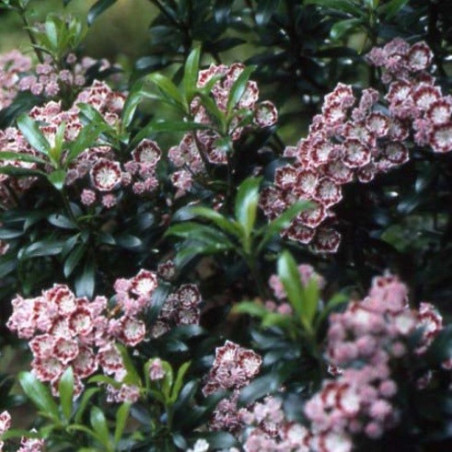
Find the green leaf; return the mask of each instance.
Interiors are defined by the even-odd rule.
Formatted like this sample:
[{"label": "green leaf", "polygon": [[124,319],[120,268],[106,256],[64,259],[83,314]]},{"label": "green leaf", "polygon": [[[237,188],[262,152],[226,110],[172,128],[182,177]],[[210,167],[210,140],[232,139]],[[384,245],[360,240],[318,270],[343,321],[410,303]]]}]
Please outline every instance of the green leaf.
[{"label": "green leaf", "polygon": [[231,248],[233,247],[232,242],[220,231],[209,226],[200,224],[195,222],[186,222],[174,225],[167,229],[165,236],[171,235],[186,239],[195,240],[201,243],[213,246],[220,245],[222,250],[226,247]]},{"label": "green leaf", "polygon": [[59,383],[58,390],[59,388],[60,403],[62,410],[62,412],[68,422],[71,417],[72,411],[73,406],[72,405],[74,390],[74,377],[72,367],[68,367],[61,377]]},{"label": "green leaf", "polygon": [[84,391],[82,396],[80,402],[76,402],[78,403],[74,420],[75,423],[80,423],[84,413],[92,397],[102,389],[98,387],[94,387],[96,388],[90,388]]},{"label": "green leaf", "polygon": [[45,165],[49,163],[48,161],[35,156],[34,155],[17,152],[11,151],[1,151],[0,154],[0,160],[5,160],[22,161],[34,163],[43,164]]},{"label": "green leaf", "polygon": [[194,122],[190,121],[164,121],[160,120],[153,120],[141,129],[141,130],[133,139],[131,143],[132,147],[136,146],[141,140],[148,137],[153,134],[160,132],[187,132],[212,128],[208,125]]},{"label": "green leaf", "polygon": [[[224,216],[218,212],[212,209],[206,207],[200,206],[189,206],[182,209],[186,209],[186,213],[208,220],[215,224],[217,227],[225,232],[237,237],[240,238],[243,232],[243,231],[239,224],[235,221]],[[177,212],[173,218],[174,219],[177,214]]]},{"label": "green leaf", "polygon": [[385,3],[378,8],[378,13],[384,15],[384,20],[388,21],[394,18],[403,8],[408,2],[410,0],[393,0],[386,3]]},{"label": "green leaf", "polygon": [[47,239],[48,240],[37,241],[23,249],[19,257],[22,259],[27,259],[37,257],[45,256],[56,255],[60,254],[62,250],[64,245],[64,241],[58,241]]},{"label": "green leaf", "polygon": [[23,114],[18,117],[17,121],[17,125],[20,130],[28,142],[33,148],[42,153],[48,155],[50,150],[50,145],[49,143],[41,131],[37,123],[26,114]]},{"label": "green leaf", "polygon": [[250,301],[248,302],[244,301],[237,304],[232,308],[232,313],[237,314],[246,314],[255,317],[261,318],[266,316],[270,312],[263,306],[255,302]]},{"label": "green leaf", "polygon": [[125,401],[117,411],[116,415],[116,419],[114,437],[114,442],[117,446],[122,437],[130,411],[131,403]]},{"label": "green leaf", "polygon": [[64,215],[60,214],[52,214],[47,217],[48,222],[54,226],[55,226],[62,229],[72,230],[77,229],[77,225],[72,222],[69,218]]},{"label": "green leaf", "polygon": [[87,16],[87,21],[89,25],[92,25],[96,18],[115,3],[116,3],[116,0],[98,0],[90,9]]},{"label": "green leaf", "polygon": [[262,239],[259,245],[259,251],[276,235],[280,233],[284,229],[290,226],[292,220],[300,213],[310,208],[313,205],[307,201],[298,201],[286,210],[278,217],[272,221],[262,228],[260,232],[264,234]]},{"label": "green leaf", "polygon": [[61,169],[54,171],[47,176],[48,179],[53,186],[59,191],[63,190],[65,180],[66,178],[66,171],[62,169]]},{"label": "green leaf", "polygon": [[172,103],[181,107],[185,110],[185,105],[184,100],[177,87],[172,81],[172,80],[162,74],[158,73],[153,73],[146,78],[154,83],[155,83],[160,90],[164,95],[166,99]]},{"label": "green leaf", "polygon": [[140,377],[134,365],[126,348],[123,345],[119,344],[117,346],[121,354],[124,366],[127,372],[127,374],[123,381],[127,383],[127,384],[131,384],[135,385],[139,387],[142,385]]},{"label": "green leaf", "polygon": [[24,231],[4,228],[0,228],[0,240],[9,240],[22,236],[24,233]]},{"label": "green leaf", "polygon": [[275,392],[280,389],[282,382],[282,375],[279,373],[273,373],[265,376],[256,378],[248,385],[243,389],[241,391],[239,398],[239,403],[246,405],[250,404],[264,396]]},{"label": "green leaf", "polygon": [[[259,189],[261,181],[261,178],[247,178],[239,186],[235,202],[235,214],[236,218],[243,228],[244,232],[244,247],[249,248],[249,238],[254,227],[259,199]],[[245,250],[249,252],[249,249]]]},{"label": "green leaf", "polygon": [[75,287],[77,296],[81,297],[85,296],[91,299],[94,293],[95,283],[95,266],[94,261],[89,257],[85,262],[84,268],[82,273],[78,275],[75,281]]},{"label": "green leaf", "polygon": [[42,414],[53,419],[54,421],[59,423],[58,407],[50,394],[50,390],[33,375],[29,372],[21,372],[18,378],[21,386],[24,392],[27,396],[38,407]]},{"label": "green leaf", "polygon": [[21,177],[19,176],[32,177],[47,177],[47,174],[42,171],[24,168],[13,166],[3,166],[1,167],[0,168],[0,174],[6,174],[12,176]]},{"label": "green leaf", "polygon": [[200,46],[198,45],[191,51],[187,58],[184,69],[183,86],[186,98],[187,105],[189,105],[196,91],[196,87],[197,83],[201,50]]},{"label": "green leaf", "polygon": [[132,87],[126,99],[121,115],[123,129],[124,128],[128,127],[132,121],[134,115],[137,108],[139,104],[143,98],[143,88],[144,84],[143,80],[138,80]]},{"label": "green leaf", "polygon": [[305,314],[308,321],[311,325],[317,310],[320,299],[320,290],[316,278],[311,278],[303,289],[303,302]]},{"label": "green leaf", "polygon": [[131,250],[141,247],[142,243],[141,239],[133,235],[124,233],[115,237],[116,241],[117,244],[123,248]]},{"label": "green leaf", "polygon": [[58,35],[59,35],[58,31],[59,31],[55,20],[50,16],[45,20],[45,25],[46,35],[53,51],[57,51],[59,42]]},{"label": "green leaf", "polygon": [[336,22],[332,27],[330,31],[330,37],[335,40],[338,40],[344,37],[348,33],[356,28],[357,26],[362,24],[362,21],[359,19],[348,19]]},{"label": "green leaf", "polygon": [[190,366],[191,362],[190,361],[183,363],[179,368],[173,385],[170,399],[171,403],[175,403],[177,399],[180,391],[182,387],[184,378],[187,371]]},{"label": "green leaf", "polygon": [[245,92],[251,73],[255,70],[255,66],[248,66],[243,71],[235,81],[232,86],[230,92],[227,105],[227,114],[229,118],[233,109],[240,100]]},{"label": "green leaf", "polygon": [[96,141],[101,134],[111,129],[102,123],[91,122],[83,127],[76,139],[69,146],[69,150],[64,162],[66,167],[84,151],[87,149],[96,145]]},{"label": "green leaf", "polygon": [[96,433],[98,437],[101,442],[107,449],[107,450],[111,450],[110,436],[106,418],[104,414],[101,409],[95,406],[91,409],[90,416],[90,422],[93,429]]},{"label": "green leaf", "polygon": [[355,3],[349,0],[307,0],[304,4],[313,4],[327,8],[332,9],[346,13],[350,14],[356,17],[365,15],[359,6]]},{"label": "green leaf", "polygon": [[72,274],[74,270],[85,254],[87,248],[85,244],[80,244],[70,253],[65,261],[63,269],[64,276],[67,278]]},{"label": "green leaf", "polygon": [[288,298],[291,304],[302,323],[304,325],[309,328],[310,326],[306,308],[303,302],[303,288],[299,272],[295,260],[289,252],[284,251],[279,258],[277,266],[278,270],[278,275],[282,283]]},{"label": "green leaf", "polygon": [[255,17],[256,21],[259,26],[263,26],[267,25],[273,14],[277,12],[281,0],[260,0],[257,4],[257,8]]}]

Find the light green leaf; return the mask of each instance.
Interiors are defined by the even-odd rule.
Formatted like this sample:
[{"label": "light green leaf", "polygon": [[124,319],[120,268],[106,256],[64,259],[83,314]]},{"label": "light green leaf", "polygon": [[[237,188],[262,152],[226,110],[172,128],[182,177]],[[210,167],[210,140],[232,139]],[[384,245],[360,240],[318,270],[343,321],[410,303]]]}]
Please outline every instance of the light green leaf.
[{"label": "light green leaf", "polygon": [[44,154],[48,155],[51,146],[41,131],[37,123],[26,114],[24,113],[18,117],[17,122],[18,127],[30,145],[35,149]]},{"label": "light green leaf", "polygon": [[60,401],[62,412],[67,421],[69,421],[71,417],[72,411],[72,406],[74,390],[74,377],[72,367],[68,367],[60,379],[58,388],[59,390]]}]

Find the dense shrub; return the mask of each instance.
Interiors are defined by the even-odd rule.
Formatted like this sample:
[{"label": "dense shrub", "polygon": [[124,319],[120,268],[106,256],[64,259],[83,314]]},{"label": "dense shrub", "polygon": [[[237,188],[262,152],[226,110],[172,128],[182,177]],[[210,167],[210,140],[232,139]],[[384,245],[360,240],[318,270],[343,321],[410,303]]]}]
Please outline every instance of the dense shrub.
[{"label": "dense shrub", "polygon": [[0,289],[4,364],[15,363],[0,376],[2,450],[39,451],[288,451],[345,452],[353,450],[447,451],[451,446],[451,399],[452,335],[448,302],[451,296],[452,101],[451,90],[452,9],[447,2],[407,0],[283,0],[150,1],[154,9],[147,46],[136,60],[116,62],[87,57],[83,43],[91,25],[116,1],[98,0],[81,19],[64,11],[49,13],[44,23],[31,23],[32,0],[2,0],[0,4],[8,17],[21,17],[34,54],[13,50],[0,56]]}]

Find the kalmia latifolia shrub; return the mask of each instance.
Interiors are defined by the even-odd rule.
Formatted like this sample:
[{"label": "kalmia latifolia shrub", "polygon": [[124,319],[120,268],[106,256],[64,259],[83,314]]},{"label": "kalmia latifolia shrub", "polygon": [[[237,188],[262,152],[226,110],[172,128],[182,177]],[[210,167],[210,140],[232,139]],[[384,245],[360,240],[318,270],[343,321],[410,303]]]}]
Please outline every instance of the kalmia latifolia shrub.
[{"label": "kalmia latifolia shrub", "polygon": [[108,9],[119,11],[123,2],[97,0],[81,19],[68,14],[71,0],[63,0],[61,12],[47,14],[43,22],[35,22],[34,0],[2,0],[0,21],[21,20],[31,45],[0,54],[0,294],[1,300],[0,451],[270,452],[443,451],[452,449],[452,361],[451,294],[452,104],[451,89],[452,13],[446,2],[356,0],[264,1],[151,1],[150,44],[137,51],[137,59],[121,55],[120,63],[88,57],[86,33],[104,33],[90,26]]}]

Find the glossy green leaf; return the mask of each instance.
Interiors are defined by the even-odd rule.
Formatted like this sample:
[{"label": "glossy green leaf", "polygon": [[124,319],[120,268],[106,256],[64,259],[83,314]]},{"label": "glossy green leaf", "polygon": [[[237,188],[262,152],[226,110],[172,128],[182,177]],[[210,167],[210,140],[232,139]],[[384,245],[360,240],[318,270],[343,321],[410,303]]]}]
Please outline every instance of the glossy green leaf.
[{"label": "glossy green leaf", "polygon": [[90,26],[95,21],[97,17],[114,4],[116,3],[116,0],[98,0],[90,9],[88,13],[87,20],[87,21]]},{"label": "glossy green leaf", "polygon": [[109,450],[111,450],[110,441],[110,436],[106,418],[104,414],[100,408],[94,406],[90,412],[90,422],[93,429],[104,446]]},{"label": "glossy green leaf", "polygon": [[281,0],[260,0],[257,4],[256,12],[255,17],[256,21],[259,26],[263,26],[267,25],[273,14],[277,12]]},{"label": "glossy green leaf", "polygon": [[213,209],[201,206],[188,206],[186,209],[188,213],[193,215],[210,221],[215,224],[218,228],[222,230],[226,233],[239,237],[242,235],[243,231],[241,227],[235,220],[229,219]]},{"label": "glossy green leaf", "polygon": [[255,302],[248,302],[244,301],[246,302],[241,302],[233,306],[232,313],[239,314],[246,314],[255,317],[261,318],[267,315],[269,312],[264,306]]},{"label": "glossy green leaf", "polygon": [[74,389],[74,378],[73,371],[70,365],[63,374],[60,379],[58,386],[59,393],[62,412],[67,421],[71,418]]},{"label": "glossy green leaf", "polygon": [[75,279],[75,287],[77,296],[81,297],[85,296],[91,299],[94,293],[95,283],[95,266],[94,261],[89,257],[85,262],[83,270],[81,273],[79,273]]},{"label": "glossy green leaf", "polygon": [[80,400],[76,402],[76,411],[74,419],[75,424],[76,423],[80,423],[86,409],[90,403],[92,397],[102,389],[99,387],[95,387],[93,388],[89,388],[84,391],[82,395]]},{"label": "glossy green leaf", "polygon": [[308,325],[309,327],[307,312],[303,302],[303,289],[299,272],[295,260],[289,252],[285,251],[279,256],[277,267],[278,271],[278,275],[282,283],[288,298],[295,312],[304,325]]},{"label": "glossy green leaf", "polygon": [[64,245],[64,241],[57,241],[48,239],[48,240],[37,241],[23,249],[20,255],[20,259],[27,259],[37,257],[46,256],[57,255],[61,252]]},{"label": "glossy green leaf", "polygon": [[41,131],[37,123],[26,114],[23,114],[18,117],[17,121],[17,125],[19,129],[22,133],[28,142],[33,148],[42,153],[48,155],[51,146]]},{"label": "glossy green leaf", "polygon": [[344,37],[348,33],[355,30],[358,25],[362,24],[361,19],[347,19],[345,20],[336,22],[332,27],[330,31],[330,37],[335,40],[338,40]]},{"label": "glossy green leaf", "polygon": [[348,0],[307,0],[305,4],[313,4],[327,8],[332,9],[346,13],[350,14],[357,17],[363,15],[363,11],[361,9],[359,5],[352,1]]},{"label": "glossy green leaf", "polygon": [[263,248],[274,236],[278,234],[284,229],[290,226],[293,219],[300,213],[310,208],[312,204],[307,201],[298,201],[282,213],[282,214],[262,228],[263,237],[261,241],[259,246],[259,250],[263,249]]},{"label": "glossy green leaf", "polygon": [[54,421],[59,422],[59,418],[58,407],[51,395],[50,390],[33,375],[29,372],[21,372],[18,378],[21,386],[24,392],[27,396],[38,408],[42,413],[44,415],[53,419]]},{"label": "glossy green leaf", "polygon": [[196,90],[196,86],[198,77],[199,64],[200,60],[201,50],[200,46],[196,46],[190,53],[187,58],[184,69],[183,86],[186,98],[187,105],[190,103]]},{"label": "glossy green leaf", "polygon": [[66,167],[72,162],[83,152],[89,148],[96,146],[96,142],[100,135],[105,132],[111,129],[102,123],[98,123],[94,122],[86,125],[82,128],[75,141],[72,142],[69,147],[69,151],[65,159],[65,163]]},{"label": "glossy green leaf", "polygon": [[245,93],[247,86],[251,73],[255,70],[255,66],[247,66],[242,72],[234,82],[231,88],[229,95],[227,106],[228,118],[232,111]]},{"label": "glossy green leaf", "polygon": [[225,234],[212,227],[194,222],[184,222],[171,226],[165,234],[166,236],[171,235],[186,239],[195,240],[201,243],[213,246],[220,245],[222,250],[226,246],[232,248],[233,244],[232,243]]},{"label": "glossy green leaf", "polygon": [[189,368],[191,364],[190,360],[187,362],[183,363],[179,368],[177,372],[175,380],[172,388],[170,401],[173,403],[177,400],[180,391],[182,387],[185,375]]},{"label": "glossy green leaf", "polygon": [[379,14],[385,15],[384,16],[384,20],[388,21],[392,20],[403,8],[408,2],[410,0],[392,0],[390,1],[385,3],[381,5],[378,9]]},{"label": "glossy green leaf", "polygon": [[51,172],[47,177],[50,182],[56,189],[60,191],[63,189],[65,180],[66,178],[66,171],[62,169]]},{"label": "glossy green leaf", "polygon": [[243,228],[245,236],[243,240],[248,241],[255,224],[257,209],[259,198],[259,190],[261,178],[248,178],[241,183],[238,189],[235,201],[235,214],[236,218]]},{"label": "glossy green leaf", "polygon": [[21,152],[7,151],[1,151],[0,154],[0,160],[1,160],[24,161],[34,163],[43,164],[45,165],[49,163],[48,160],[43,159],[30,154],[20,153]]},{"label": "glossy green leaf", "polygon": [[73,272],[77,266],[84,256],[87,248],[85,244],[81,244],[74,249],[73,249],[66,259],[63,268],[63,273],[67,279]]},{"label": "glossy green leaf", "polygon": [[116,416],[115,430],[114,435],[114,439],[115,445],[119,445],[118,444],[122,437],[130,411],[131,403],[127,402],[124,402],[117,411]]},{"label": "glossy green leaf", "polygon": [[167,99],[173,103],[182,107],[184,106],[184,100],[176,85],[172,81],[171,79],[162,74],[158,73],[153,73],[146,78],[156,84],[157,86]]}]

